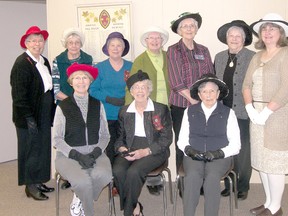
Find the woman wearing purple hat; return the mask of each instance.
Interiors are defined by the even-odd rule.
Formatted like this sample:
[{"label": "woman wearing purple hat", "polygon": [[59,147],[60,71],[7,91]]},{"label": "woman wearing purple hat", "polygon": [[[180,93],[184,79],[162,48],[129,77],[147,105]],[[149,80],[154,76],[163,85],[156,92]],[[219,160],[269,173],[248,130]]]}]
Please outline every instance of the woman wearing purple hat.
[{"label": "woman wearing purple hat", "polygon": [[120,32],[113,32],[108,35],[108,37],[102,49],[103,53],[110,57],[108,59],[98,63],[96,66],[99,71],[99,75],[97,79],[91,84],[89,92],[92,97],[94,97],[102,102],[105,108],[107,118],[108,122],[109,130],[111,136],[109,144],[106,150],[107,155],[113,165],[115,153],[114,152],[114,143],[116,139],[117,134],[118,118],[118,114],[120,107],[124,105],[125,101],[125,94],[126,80],[129,74],[130,70],[132,66],[132,62],[126,60],[121,57],[125,56],[129,52],[130,47],[129,43]]},{"label": "woman wearing purple hat", "polygon": [[288,85],[288,42],[287,38],[288,34],[288,23],[280,15],[273,13],[269,13],[260,20],[251,24],[252,29],[259,39],[255,44],[255,48],[261,50],[255,54],[250,63],[245,77],[242,90],[246,109],[252,123],[250,124],[251,142],[251,166],[259,172],[266,196],[266,200],[262,200],[262,205],[250,210],[252,214],[260,216],[281,216],[283,213],[281,206],[282,197],[285,186],[285,177],[288,173],[288,168],[287,164],[288,156]]},{"label": "woman wearing purple hat", "polygon": [[[239,154],[234,157],[235,168],[238,178],[238,193],[237,195],[239,200],[244,200],[248,197],[249,183],[252,171],[250,155],[250,140],[249,125],[250,121],[245,108],[242,91],[242,85],[249,64],[255,52],[245,48],[252,43],[252,31],[249,26],[243,20],[234,20],[223,25],[218,29],[217,34],[218,38],[222,43],[226,44],[229,48],[216,54],[214,64],[217,77],[224,81],[227,85],[229,89],[229,95],[223,100],[223,104],[231,108],[235,111],[241,134],[241,150]],[[229,196],[230,192],[228,179],[225,179],[225,188],[221,193],[222,196]]]},{"label": "woman wearing purple hat", "polygon": [[51,128],[54,112],[54,108],[51,71],[49,62],[42,54],[47,39],[49,34],[46,30],[41,30],[36,26],[31,26],[21,38],[20,43],[25,52],[16,59],[11,71],[10,82],[12,89],[13,111],[13,121],[16,127],[18,143],[18,185],[26,185],[25,190],[27,197],[31,197],[36,200],[47,200],[49,197],[44,194],[45,193],[54,191],[54,188],[47,187],[44,183],[50,180],[51,162]]},{"label": "woman wearing purple hat", "polygon": [[108,144],[110,137],[104,108],[102,103],[93,97],[89,96],[88,89],[92,81],[98,77],[98,69],[85,64],[73,63],[67,70],[68,83],[71,85],[74,91],[73,95],[68,97],[61,102],[57,108],[56,111],[53,129],[53,142],[57,151],[55,162],[56,169],[63,177],[71,183],[71,187],[74,192],[73,200],[70,206],[70,212],[72,216],[94,216],[94,201],[96,201],[104,187],[111,182],[112,177],[111,164],[106,154],[102,154],[105,150]]}]

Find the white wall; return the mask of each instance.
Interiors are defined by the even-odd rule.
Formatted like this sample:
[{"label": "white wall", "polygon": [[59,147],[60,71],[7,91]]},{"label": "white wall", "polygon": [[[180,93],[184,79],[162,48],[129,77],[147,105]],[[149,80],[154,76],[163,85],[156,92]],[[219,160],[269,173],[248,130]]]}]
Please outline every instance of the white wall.
[{"label": "white wall", "polygon": [[[17,146],[16,131],[13,123],[12,122],[12,106],[10,80],[10,72],[13,64],[17,56],[21,54],[23,51],[20,46],[20,39],[28,28],[33,25],[39,25],[40,28],[46,28],[46,4],[41,4],[17,2],[0,1],[0,17],[1,35],[0,33],[1,49],[0,55],[1,63],[0,95],[1,106],[0,117],[1,121],[0,122],[1,140],[0,163],[7,161],[17,159]],[[45,54],[47,57],[47,48]]]}]

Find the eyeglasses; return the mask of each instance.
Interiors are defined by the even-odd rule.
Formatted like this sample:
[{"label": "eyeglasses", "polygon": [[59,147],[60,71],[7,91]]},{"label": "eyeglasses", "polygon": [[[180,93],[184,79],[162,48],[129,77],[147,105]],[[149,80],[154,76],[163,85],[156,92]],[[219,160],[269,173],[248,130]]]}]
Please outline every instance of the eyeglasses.
[{"label": "eyeglasses", "polygon": [[189,24],[191,25],[187,25],[181,26],[181,28],[186,30],[191,29],[195,29],[195,25],[193,24]]},{"label": "eyeglasses", "polygon": [[87,76],[81,76],[83,77],[77,76],[72,79],[75,80],[79,82],[81,81],[85,81],[89,79]]},{"label": "eyeglasses", "polygon": [[34,44],[40,43],[39,44],[45,43],[44,42],[44,40],[43,39],[39,39],[39,40],[34,39],[32,40],[27,40],[27,42]]},{"label": "eyeglasses", "polygon": [[79,41],[74,41],[76,42],[71,41],[67,42],[68,47],[69,46],[74,46],[72,45],[79,46],[81,45],[81,42]]},{"label": "eyeglasses", "polygon": [[135,85],[137,86],[132,86],[132,88],[130,89],[135,90],[139,90],[137,91],[141,90],[143,91],[149,88],[146,86],[141,86]]},{"label": "eyeglasses", "polygon": [[148,37],[145,39],[152,40],[162,40],[162,38],[160,37]]}]

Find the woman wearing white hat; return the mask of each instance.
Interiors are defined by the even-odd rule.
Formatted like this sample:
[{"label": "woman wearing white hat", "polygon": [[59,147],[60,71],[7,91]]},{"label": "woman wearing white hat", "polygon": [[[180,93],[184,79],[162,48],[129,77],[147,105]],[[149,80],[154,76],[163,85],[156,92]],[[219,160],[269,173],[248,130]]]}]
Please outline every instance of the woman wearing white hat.
[{"label": "woman wearing white hat", "polygon": [[250,25],[254,32],[259,38],[255,45],[255,48],[261,50],[255,55],[251,61],[246,74],[243,85],[243,94],[247,112],[253,124],[250,125],[251,139],[251,163],[253,168],[259,171],[266,197],[264,204],[250,210],[252,214],[260,216],[269,215],[280,216],[284,214],[281,208],[281,201],[285,186],[285,174],[288,174],[288,168],[287,164],[288,156],[288,137],[287,133],[288,127],[288,88],[287,84],[288,80],[288,42],[286,37],[288,36],[288,23],[282,17],[277,14],[270,13],[264,16],[264,18]]},{"label": "woman wearing white hat", "polygon": [[[144,52],[139,55],[134,61],[132,66],[130,76],[134,74],[139,70],[146,71],[150,78],[153,84],[154,90],[151,94],[150,97],[152,100],[168,105],[168,99],[170,91],[168,80],[167,60],[166,55],[166,51],[163,50],[163,46],[167,43],[169,36],[167,31],[159,27],[155,26],[151,26],[142,33],[140,40],[142,45],[147,48]],[[148,189],[151,194],[155,195],[159,195],[162,188],[161,178],[155,177],[147,178],[146,184]],[[127,87],[126,89],[125,104],[130,104],[132,101],[132,97]]]}]

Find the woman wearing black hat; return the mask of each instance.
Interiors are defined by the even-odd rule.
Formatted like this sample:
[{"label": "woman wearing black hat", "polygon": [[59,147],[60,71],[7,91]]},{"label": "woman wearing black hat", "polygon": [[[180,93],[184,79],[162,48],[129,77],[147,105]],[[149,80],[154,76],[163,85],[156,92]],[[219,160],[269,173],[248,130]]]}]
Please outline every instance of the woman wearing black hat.
[{"label": "woman wearing black hat", "polygon": [[[233,21],[225,24],[218,29],[217,35],[219,40],[223,43],[228,45],[228,49],[220,52],[216,55],[214,64],[217,77],[224,81],[227,85],[229,89],[229,94],[223,101],[224,105],[228,106],[234,110],[237,118],[241,136],[241,150],[239,154],[234,157],[235,170],[238,175],[238,199],[243,200],[247,198],[249,187],[249,183],[252,172],[250,154],[250,140],[249,125],[250,121],[245,108],[242,91],[242,84],[249,64],[255,52],[244,47],[252,44],[252,31],[248,25],[242,20],[233,20]],[[222,196],[229,196],[229,184],[228,180],[225,180],[225,188],[221,193]]]},{"label": "woman wearing black hat", "polygon": [[114,162],[113,169],[114,180],[120,196],[120,207],[124,212],[124,216],[143,216],[143,207],[138,201],[147,174],[165,162],[170,155],[169,147],[172,142],[172,123],[168,106],[163,104],[152,101],[149,97],[153,89],[152,82],[149,78],[148,74],[140,70],[135,74],[130,77],[127,81],[127,86],[134,99],[132,103],[121,108],[119,114],[119,137],[115,144],[115,150],[119,153]]},{"label": "woman wearing black hat", "polygon": [[220,201],[220,182],[223,175],[230,169],[233,158],[231,156],[238,154],[241,147],[240,140],[240,134],[236,116],[233,110],[218,101],[224,99],[228,94],[229,90],[225,83],[219,79],[213,74],[206,74],[193,84],[191,91],[191,97],[202,102],[191,106],[185,110],[178,142],[179,149],[184,152],[183,166],[185,174],[184,181],[184,193],[183,200],[184,216],[194,216],[196,211],[200,196],[199,191],[203,184],[205,202],[204,207],[204,216],[218,216]]},{"label": "woman wearing black hat", "polygon": [[[181,39],[175,44],[170,46],[167,51],[168,67],[168,72],[170,87],[169,103],[171,104],[171,112],[173,123],[173,127],[175,134],[175,144],[177,143],[183,115],[185,108],[198,102],[190,96],[189,90],[194,82],[201,77],[201,75],[208,73],[214,73],[214,70],[209,50],[204,46],[195,42],[194,39],[202,23],[202,18],[199,13],[194,13],[184,12],[177,19],[171,22],[171,28],[173,32],[181,36]],[[177,170],[182,163],[183,154],[176,146],[176,162]]]}]

